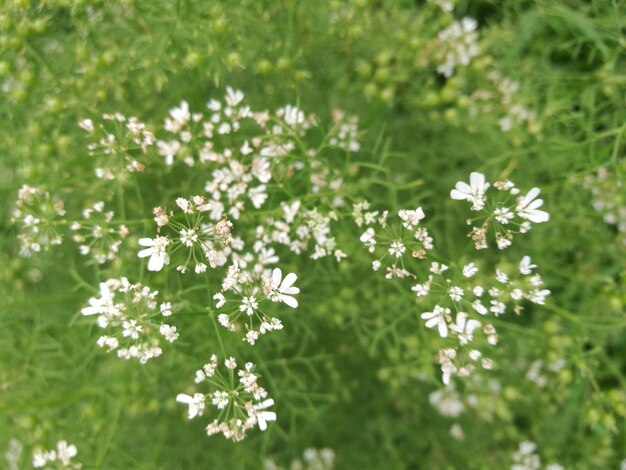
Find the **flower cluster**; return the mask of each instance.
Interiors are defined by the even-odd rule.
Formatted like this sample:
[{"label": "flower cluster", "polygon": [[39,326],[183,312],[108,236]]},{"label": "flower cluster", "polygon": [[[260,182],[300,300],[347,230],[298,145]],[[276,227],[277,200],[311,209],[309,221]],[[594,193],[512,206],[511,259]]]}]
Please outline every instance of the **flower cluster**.
[{"label": "flower cluster", "polygon": [[[36,468],[45,468],[49,469],[53,468],[60,469],[78,469],[82,468],[82,464],[76,462],[72,462],[72,460],[77,454],[77,449],[75,445],[69,444],[64,440],[57,442],[56,449],[48,450],[44,450],[38,449],[33,452],[32,466]],[[54,464],[50,466],[49,464]]]},{"label": "flower cluster", "polygon": [[537,198],[540,192],[539,188],[533,188],[525,195],[519,197],[520,191],[510,180],[498,181],[493,184],[495,194],[489,199],[487,195],[488,191],[492,186],[482,173],[472,172],[469,184],[459,181],[449,195],[456,200],[465,200],[471,203],[471,210],[477,212],[477,216],[467,221],[468,225],[472,225],[472,231],[467,235],[473,239],[476,249],[484,249],[488,247],[487,237],[490,226],[494,230],[496,243],[499,249],[505,249],[511,245],[514,234],[528,232],[531,228],[531,223],[541,223],[549,221],[549,213],[539,209],[543,204],[543,200]]},{"label": "flower cluster", "polygon": [[73,237],[74,241],[80,244],[79,249],[81,254],[87,256],[91,256],[97,263],[102,264],[106,262],[117,258],[122,241],[129,233],[128,228],[122,224],[117,224],[113,222],[114,216],[114,211],[105,211],[105,202],[99,201],[82,212],[83,220],[74,222],[70,227],[74,233]]},{"label": "flower cluster", "polygon": [[257,383],[258,375],[254,373],[255,365],[249,362],[239,369],[236,360],[231,357],[224,360],[221,369],[217,356],[212,354],[210,362],[204,365],[201,370],[196,371],[195,384],[207,384],[211,386],[211,390],[206,393],[197,392],[190,395],[183,393],[177,394],[176,401],[188,405],[188,418],[192,419],[204,415],[207,406],[214,406],[217,417],[207,426],[206,431],[209,436],[220,433],[226,438],[236,442],[245,439],[247,431],[256,426],[262,431],[267,430],[267,423],[276,420],[276,413],[266,410],[274,404],[274,399],[269,398],[266,390]]},{"label": "flower cluster", "polygon": [[498,124],[503,132],[509,132],[513,127],[518,126],[525,125],[532,134],[536,134],[540,132],[541,127],[538,121],[536,112],[524,105],[516,96],[517,93],[520,88],[520,84],[510,78],[502,76],[496,69],[487,74],[487,78],[496,88],[499,99],[499,105],[504,111],[504,116],[499,119]]},{"label": "flower cluster", "polygon": [[273,244],[286,246],[292,253],[299,254],[309,251],[309,245],[313,242],[311,258],[317,259],[329,256],[334,256],[338,262],[347,256],[342,250],[337,248],[336,239],[332,236],[330,227],[331,221],[335,221],[339,218],[334,211],[329,211],[326,215],[317,209],[301,209],[301,200],[296,200],[290,203],[281,202],[282,216],[267,218],[262,225],[258,226],[256,232],[257,241],[255,247],[261,247],[265,248]]},{"label": "flower cluster", "polygon": [[[155,221],[157,225],[157,234],[155,238],[140,238],[139,245],[145,248],[137,253],[140,258],[149,258],[148,267],[149,271],[160,271],[166,265],[170,263],[170,254],[182,250],[186,252],[183,262],[177,266],[177,270],[182,273],[186,272],[192,263],[196,274],[202,273],[207,270],[207,264],[212,268],[224,265],[231,250],[230,245],[234,241],[231,235],[232,223],[225,218],[215,222],[211,218],[212,203],[207,201],[204,197],[198,195],[187,199],[180,197],[175,201],[182,213],[179,218],[159,207],[155,208],[153,212]],[[171,232],[170,236],[160,234],[164,226]]]},{"label": "flower cluster", "polygon": [[87,147],[91,156],[97,159],[95,174],[98,179],[111,180],[125,177],[127,172],[143,172],[146,165],[145,159],[137,159],[146,154],[148,149],[155,144],[155,137],[137,117],[127,117],[120,113],[102,114],[102,122],[96,125],[91,119],[84,119],[79,122],[79,127],[86,131],[91,142]]},{"label": "flower cluster", "polygon": [[47,192],[40,188],[23,185],[19,190],[15,208],[12,215],[12,222],[18,226],[18,239],[21,245],[20,256],[29,257],[34,253],[49,249],[52,245],[61,245],[62,237],[57,230],[57,223],[60,217],[65,215],[64,205],[62,201],[53,197]]},{"label": "flower cluster", "polygon": [[461,20],[453,23],[438,33],[438,36],[440,49],[438,51],[440,64],[437,68],[437,72],[448,78],[452,76],[456,68],[460,65],[465,66],[469,65],[472,59],[479,54],[480,50],[478,44],[477,21],[471,18],[466,17]]},{"label": "flower cluster", "polygon": [[523,310],[522,301],[543,305],[550,291],[542,288],[543,282],[540,275],[532,272],[536,267],[527,255],[521,261],[515,271],[507,274],[504,270],[497,269],[493,278],[477,275],[479,269],[475,263],[466,264],[456,276],[450,273],[448,266],[435,262],[431,264],[430,274],[425,282],[414,285],[412,289],[416,294],[418,303],[423,304],[430,298],[438,299],[436,304],[429,311],[423,312],[420,316],[427,328],[436,328],[442,338],[452,337],[455,341],[450,346],[439,351],[439,359],[444,383],[448,384],[453,375],[467,377],[472,373],[478,361],[484,369],[491,369],[494,363],[474,344],[476,335],[480,333],[484,336],[484,343],[494,346],[499,342],[496,327],[488,320],[491,316],[498,317],[506,313],[511,306],[514,313],[519,314]]},{"label": "flower cluster", "polygon": [[505,133],[509,133],[515,129],[525,129],[529,134],[537,136],[541,134],[541,123],[536,112],[526,104],[521,92],[522,89],[520,83],[504,75],[494,68],[485,75],[487,82],[482,87],[475,89],[462,89],[470,95],[467,108],[468,118],[475,122],[479,119],[485,120],[485,116],[493,115],[500,130]]},{"label": "flower cluster", "polygon": [[[398,224],[391,223],[388,212],[371,210],[369,203],[364,201],[353,205],[352,215],[357,226],[365,229],[359,239],[378,259],[373,260],[372,267],[375,272],[385,265],[387,278],[411,279],[418,281],[411,287],[421,311],[420,316],[427,329],[436,329],[445,345],[439,352],[438,361],[441,367],[443,383],[449,384],[453,376],[469,377],[478,365],[485,369],[493,368],[493,361],[484,355],[482,345],[495,346],[498,342],[498,334],[491,318],[501,316],[510,310],[517,314],[521,313],[525,301],[543,306],[550,291],[544,288],[541,276],[535,273],[537,266],[525,255],[516,267],[505,264],[490,274],[476,262],[467,263],[458,268],[452,263],[452,268],[429,253],[434,249],[433,240],[422,223],[425,217],[422,208],[398,211]],[[481,173],[471,173],[470,184],[459,182],[451,193],[451,198],[471,201],[473,211],[482,211],[488,214],[482,229],[485,233],[490,219],[501,226],[513,223],[516,217],[523,220],[520,224],[547,221],[548,214],[538,209],[544,202],[535,198],[540,191],[535,187],[525,196],[517,199],[512,209],[505,203],[496,202],[492,211],[488,211],[487,191],[490,186]],[[508,181],[493,184],[496,188],[509,194],[518,194],[516,187]]]},{"label": "flower cluster", "polygon": [[592,204],[593,208],[602,215],[603,221],[607,224],[615,226],[620,235],[619,237],[622,243],[626,246],[626,192],[624,191],[623,182],[620,178],[615,177],[608,169],[602,167],[597,170],[596,175],[588,175],[585,179],[584,186],[591,191],[593,197]]},{"label": "flower cluster", "polygon": [[408,261],[412,259],[422,260],[426,258],[428,252],[434,248],[433,241],[427,229],[419,224],[426,216],[421,207],[413,210],[401,210],[397,212],[398,222],[393,224],[388,223],[388,211],[370,211],[370,205],[366,200],[353,205],[353,211],[352,216],[359,227],[364,226],[368,228],[360,235],[360,240],[368,249],[370,253],[379,252],[377,259],[372,262],[372,270],[377,271],[385,267],[387,279],[397,278],[416,277],[416,275],[409,270]]},{"label": "flower cluster", "polygon": [[117,351],[117,356],[124,359],[137,358],[142,364],[162,354],[162,350],[159,345],[161,337],[170,343],[177,340],[179,335],[176,327],[160,321],[161,317],[168,317],[172,315],[172,305],[168,302],[159,304],[156,299],[158,292],[138,283],[132,284],[125,278],[119,279],[110,279],[100,284],[100,296],[89,299],[89,305],[81,310],[82,314],[86,316],[97,315],[97,323],[99,327],[107,330],[108,334],[101,336],[97,341],[97,345],[109,351]]},{"label": "flower cluster", "polygon": [[237,265],[231,265],[223,282],[221,291],[215,294],[216,307],[220,312],[217,317],[219,323],[230,331],[238,331],[245,326],[246,334],[242,339],[253,346],[262,334],[283,329],[281,320],[268,314],[262,302],[282,302],[294,309],[299,305],[294,296],[299,293],[299,289],[293,285],[298,277],[293,273],[289,273],[283,278],[281,269],[276,268],[271,272],[271,276],[264,274],[259,278],[248,272],[241,270]]}]

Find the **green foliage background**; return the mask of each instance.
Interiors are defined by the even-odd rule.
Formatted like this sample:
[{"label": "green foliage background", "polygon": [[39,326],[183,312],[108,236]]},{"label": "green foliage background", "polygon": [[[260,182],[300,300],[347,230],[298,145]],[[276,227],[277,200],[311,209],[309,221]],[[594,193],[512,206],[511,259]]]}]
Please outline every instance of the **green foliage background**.
[{"label": "green foliage background", "polygon": [[[626,456],[626,384],[625,247],[592,207],[590,194],[582,185],[583,177],[606,165],[618,180],[624,174],[626,9],[618,0],[482,0],[458,2],[453,16],[477,18],[483,54],[447,81],[420,62],[421,51],[450,20],[430,3],[405,0],[294,1],[124,0],[120,1],[6,0],[0,7],[0,240],[0,449],[15,437],[27,446],[52,444],[63,437],[76,444],[85,468],[259,468],[268,456],[285,465],[308,447],[330,447],[337,453],[337,468],[506,468],[520,440],[536,441],[544,462],[559,462],[567,468],[616,468]],[[69,211],[82,209],[93,172],[78,119],[115,111],[139,116],[157,126],[161,115],[185,98],[197,110],[227,85],[243,89],[254,106],[274,108],[291,101],[323,118],[336,106],[358,116],[365,135],[359,159],[372,165],[372,173],[358,185],[359,194],[392,211],[423,205],[438,239],[444,240],[452,260],[466,247],[463,213],[448,197],[450,187],[476,169],[491,178],[509,175],[521,187],[540,186],[552,219],[512,249],[520,257],[528,253],[541,268],[552,294],[548,304],[497,324],[502,333],[493,376],[502,386],[497,394],[475,391],[481,405],[461,415],[465,440],[453,440],[447,432],[453,421],[440,415],[428,404],[428,394],[442,386],[428,343],[436,340],[423,329],[407,336],[406,312],[416,309],[398,290],[371,277],[367,257],[353,256],[347,264],[293,262],[301,280],[301,306],[279,339],[251,355],[265,366],[264,378],[280,406],[278,423],[238,444],[207,438],[201,423],[189,422],[174,397],[213,348],[213,325],[204,314],[183,317],[181,329],[192,332],[177,355],[168,354],[144,367],[120,361],[96,348],[97,328],[81,320],[79,310],[102,277],[96,268],[83,265],[71,240],[49,254],[20,259],[10,216],[17,189],[24,183],[41,186],[65,199]],[[467,98],[491,67],[521,83],[520,97],[538,116],[540,133],[519,127],[503,134],[494,115],[467,116]],[[175,176],[145,181],[140,190],[147,209],[179,193]],[[541,389],[524,379],[527,368],[535,359],[554,360],[564,357],[567,364]],[[118,193],[118,207],[132,207],[134,195]],[[355,229],[346,229],[343,244],[358,245]]]}]

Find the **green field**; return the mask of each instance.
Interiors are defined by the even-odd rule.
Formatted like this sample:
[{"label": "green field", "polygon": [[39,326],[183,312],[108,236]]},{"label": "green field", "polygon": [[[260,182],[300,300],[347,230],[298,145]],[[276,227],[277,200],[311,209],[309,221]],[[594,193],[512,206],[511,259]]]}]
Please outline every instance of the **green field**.
[{"label": "green field", "polygon": [[618,0],[116,0],[3,0],[0,13],[0,468],[205,469],[625,469],[626,455],[626,4]]}]

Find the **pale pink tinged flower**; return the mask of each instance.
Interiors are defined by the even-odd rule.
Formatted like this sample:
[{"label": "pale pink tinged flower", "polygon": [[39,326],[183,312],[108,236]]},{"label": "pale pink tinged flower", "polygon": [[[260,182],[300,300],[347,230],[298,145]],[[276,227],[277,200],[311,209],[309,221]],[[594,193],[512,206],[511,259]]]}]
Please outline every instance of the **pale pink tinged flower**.
[{"label": "pale pink tinged flower", "polygon": [[149,271],[160,271],[165,264],[169,264],[170,258],[166,251],[166,247],[170,242],[169,238],[158,236],[154,239],[146,238],[141,238],[138,242],[140,246],[148,247],[138,252],[138,257],[142,258],[149,257],[148,268]]},{"label": "pale pink tinged flower", "polygon": [[535,223],[547,222],[549,219],[549,215],[547,212],[537,209],[543,205],[543,199],[536,199],[540,192],[539,188],[532,188],[527,195],[519,199],[516,211],[521,218],[527,219]]}]

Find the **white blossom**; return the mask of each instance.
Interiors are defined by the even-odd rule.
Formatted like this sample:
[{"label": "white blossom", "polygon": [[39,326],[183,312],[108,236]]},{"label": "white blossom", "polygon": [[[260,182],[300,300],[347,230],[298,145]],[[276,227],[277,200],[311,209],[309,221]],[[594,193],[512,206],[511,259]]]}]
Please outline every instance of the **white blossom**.
[{"label": "white blossom", "polygon": [[166,237],[158,236],[154,239],[146,238],[141,238],[138,242],[140,246],[149,247],[138,252],[138,257],[142,258],[149,257],[148,268],[149,271],[160,271],[164,265],[169,264],[170,258],[166,251],[166,247],[170,244],[170,240]]}]

